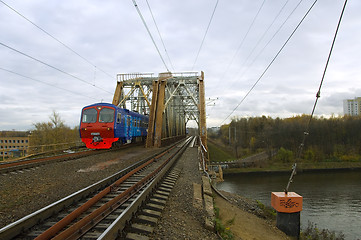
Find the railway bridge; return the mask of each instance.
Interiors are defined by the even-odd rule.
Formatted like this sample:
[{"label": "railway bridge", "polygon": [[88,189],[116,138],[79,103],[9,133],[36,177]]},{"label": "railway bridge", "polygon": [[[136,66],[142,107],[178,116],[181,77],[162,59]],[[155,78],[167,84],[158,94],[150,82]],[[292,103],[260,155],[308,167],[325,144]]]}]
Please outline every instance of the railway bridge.
[{"label": "railway bridge", "polygon": [[197,123],[201,140],[204,146],[207,146],[206,116],[205,101],[204,72],[184,72],[176,73],[166,72],[161,73],[157,76],[148,73],[120,74],[117,75],[117,83],[113,101],[114,105],[129,109],[140,113],[149,115],[149,123],[146,147],[160,147],[164,143],[170,142],[186,135],[186,126],[188,122],[193,120]]},{"label": "railway bridge", "polygon": [[[0,178],[2,185],[1,195],[8,211],[0,212],[0,239],[140,239],[159,238],[163,235],[167,239],[178,238],[187,234],[200,238],[218,239],[214,233],[212,217],[214,216],[210,185],[208,179],[202,177],[208,161],[205,103],[204,73],[191,72],[173,73],[167,72],[154,76],[150,74],[118,74],[113,104],[143,114],[149,115],[149,120],[146,147],[129,144],[120,149],[67,154],[63,156],[31,160],[27,159],[0,165]],[[186,124],[194,120],[198,126],[199,136],[187,136]],[[12,191],[14,182],[24,186],[21,191]],[[16,212],[15,222],[9,223],[7,216]],[[182,230],[177,229],[182,222],[187,223]],[[105,178],[95,183],[98,174]],[[83,188],[79,187],[85,182],[90,186]],[[24,175],[29,181],[23,183]],[[202,185],[207,194],[203,195]],[[175,195],[170,195],[175,187]],[[41,208],[33,207],[33,203]],[[193,222],[202,215],[200,220]],[[42,196],[48,196],[48,201]],[[12,200],[17,205],[15,209]],[[5,198],[4,192],[9,193]],[[24,195],[27,200],[23,203]],[[41,179],[35,177],[41,175]]]}]

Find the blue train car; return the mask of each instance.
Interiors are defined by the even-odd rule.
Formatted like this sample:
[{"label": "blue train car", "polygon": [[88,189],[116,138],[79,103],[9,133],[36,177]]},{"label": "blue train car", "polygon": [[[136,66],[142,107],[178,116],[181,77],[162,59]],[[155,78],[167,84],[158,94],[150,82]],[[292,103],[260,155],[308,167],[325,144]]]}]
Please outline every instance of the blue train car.
[{"label": "blue train car", "polygon": [[129,143],[140,137],[144,138],[147,136],[148,122],[149,120],[148,116],[144,115],[124,109],[108,103],[97,103],[92,105],[86,106],[82,109],[80,124],[80,136],[82,140],[86,145],[87,148],[98,149],[108,149],[115,145],[120,145],[125,143]]}]

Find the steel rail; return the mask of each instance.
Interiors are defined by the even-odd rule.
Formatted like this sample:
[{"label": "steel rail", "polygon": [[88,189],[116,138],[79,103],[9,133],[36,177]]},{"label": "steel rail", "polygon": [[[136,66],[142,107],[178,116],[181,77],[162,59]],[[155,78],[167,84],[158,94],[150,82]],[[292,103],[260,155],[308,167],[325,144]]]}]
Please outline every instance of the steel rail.
[{"label": "steel rail", "polygon": [[0,174],[6,173],[34,167],[45,164],[50,163],[65,161],[76,159],[83,157],[105,153],[111,151],[115,151],[126,148],[139,145],[139,144],[135,143],[137,144],[130,144],[124,145],[120,148],[108,150],[103,150],[97,151],[91,150],[72,153],[63,154],[59,155],[45,157],[32,159],[27,159],[8,162],[0,163]]},{"label": "steel rail", "polygon": [[164,155],[175,147],[175,146],[154,157],[149,160],[126,174],[114,183],[107,187],[102,191],[89,200],[84,204],[78,208],[61,220],[37,237],[36,240],[40,240],[49,239],[53,237],[56,239],[66,239],[72,235],[79,229],[83,227],[91,222],[97,222],[94,219],[98,218],[100,214],[101,215],[106,216],[105,209],[109,206],[113,206],[118,200],[122,200],[126,196],[132,196],[128,195],[135,189],[135,187],[138,183],[134,185],[112,200],[108,202],[104,205],[66,230],[56,236],[56,234],[68,225],[74,220],[93,206],[103,198],[115,188],[131,176],[142,169],[146,167],[152,163],[157,159]]},{"label": "steel rail", "polygon": [[189,145],[191,137],[185,141],[183,146],[174,154],[166,165],[160,170],[158,174],[149,185],[147,185],[140,195],[120,214],[117,218],[98,238],[98,240],[111,240],[119,238],[119,233],[124,229],[126,225],[133,217],[139,209],[143,203],[147,200],[148,196],[152,193],[159,183],[165,176],[169,171],[175,162],[182,154],[185,150],[188,145]]},{"label": "steel rail", "polygon": [[[176,145],[161,154],[151,159],[135,169],[128,173],[116,182],[108,187],[68,215],[36,238],[36,240],[50,239],[51,238],[55,240],[59,239],[77,239],[84,235],[119,207],[130,199],[152,181],[156,176],[183,148],[180,148],[173,153],[168,157],[155,169],[149,174],[115,197],[70,226],[70,227],[67,226],[88,209],[105,196],[127,179],[134,174],[152,163],[157,159],[170,152]],[[186,145],[189,143],[189,139],[183,144]],[[67,227],[64,231],[57,233],[64,228]]]},{"label": "steel rail", "polygon": [[5,162],[1,164],[0,165],[0,173],[4,173],[14,171],[20,170],[25,168],[29,168],[44,164],[45,163],[50,163],[54,162],[65,161],[78,158],[97,154],[104,153],[105,152],[85,151],[81,151],[83,152],[70,153],[59,155],[47,157],[33,159],[29,159],[10,162]]},{"label": "steel rail", "polygon": [[[39,210],[20,219],[15,222],[8,225],[0,229],[0,239],[11,239],[15,237],[21,233],[27,230],[44,220],[74,203],[97,191],[106,187],[117,181],[117,180],[133,170],[151,159],[155,157],[157,158],[158,153],[151,156],[140,161],[104,179],[85,188],[74,193]],[[166,150],[160,151],[163,155],[170,150],[169,146]]]}]

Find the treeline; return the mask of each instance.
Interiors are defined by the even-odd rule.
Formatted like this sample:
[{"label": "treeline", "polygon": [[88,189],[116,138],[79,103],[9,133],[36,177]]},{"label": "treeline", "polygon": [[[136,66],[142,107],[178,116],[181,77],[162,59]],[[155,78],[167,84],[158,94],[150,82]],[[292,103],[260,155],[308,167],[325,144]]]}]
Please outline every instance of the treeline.
[{"label": "treeline", "polygon": [[[49,150],[60,149],[68,146],[75,145],[73,143],[80,141],[79,132],[78,128],[71,128],[65,125],[64,121],[63,121],[58,113],[53,112],[51,116],[49,117],[50,121],[46,122],[41,122],[33,124],[35,129],[31,132],[30,141],[30,152],[41,152]],[[63,143],[71,143],[67,145]]]},{"label": "treeline", "polygon": [[226,125],[222,125],[219,132],[209,133],[209,137],[218,139],[227,145],[233,148],[236,155],[240,157],[262,151],[280,150],[289,159],[298,156],[300,147],[306,133],[306,138],[300,158],[312,161],[337,161],[341,160],[346,161],[359,160],[361,155],[361,118],[346,116],[342,117],[320,118],[313,118],[310,123],[308,132],[304,132],[311,116],[305,115],[284,119],[277,118],[275,119],[269,117],[239,118],[233,119],[231,123]]}]

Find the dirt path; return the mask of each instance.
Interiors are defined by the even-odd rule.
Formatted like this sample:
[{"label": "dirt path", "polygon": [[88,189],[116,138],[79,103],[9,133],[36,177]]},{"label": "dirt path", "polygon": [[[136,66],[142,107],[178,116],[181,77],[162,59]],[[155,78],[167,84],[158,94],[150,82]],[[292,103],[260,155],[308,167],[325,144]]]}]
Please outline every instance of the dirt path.
[{"label": "dirt path", "polygon": [[220,197],[221,196],[215,195],[215,204],[218,209],[219,207],[219,217],[222,223],[225,227],[229,227],[234,236],[234,239],[250,240],[254,240],[258,239],[263,240],[265,239],[272,240],[291,239],[282,232],[275,227],[270,224],[264,219],[262,219],[248,212],[243,210],[237,206],[232,204]]}]

